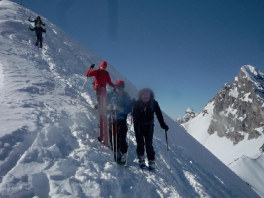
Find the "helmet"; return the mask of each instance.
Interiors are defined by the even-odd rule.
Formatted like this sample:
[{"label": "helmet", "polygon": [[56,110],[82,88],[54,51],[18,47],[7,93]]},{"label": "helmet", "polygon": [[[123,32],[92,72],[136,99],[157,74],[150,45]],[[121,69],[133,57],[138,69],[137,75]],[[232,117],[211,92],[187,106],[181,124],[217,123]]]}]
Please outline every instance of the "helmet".
[{"label": "helmet", "polygon": [[106,61],[102,61],[100,65],[100,67],[102,67],[106,68],[107,66],[107,62]]},{"label": "helmet", "polygon": [[125,85],[124,81],[120,80],[117,80],[115,84],[115,88],[121,90],[123,90],[125,86]]},{"label": "helmet", "polygon": [[120,80],[117,80],[115,84],[116,85],[124,85],[125,84],[124,81]]}]

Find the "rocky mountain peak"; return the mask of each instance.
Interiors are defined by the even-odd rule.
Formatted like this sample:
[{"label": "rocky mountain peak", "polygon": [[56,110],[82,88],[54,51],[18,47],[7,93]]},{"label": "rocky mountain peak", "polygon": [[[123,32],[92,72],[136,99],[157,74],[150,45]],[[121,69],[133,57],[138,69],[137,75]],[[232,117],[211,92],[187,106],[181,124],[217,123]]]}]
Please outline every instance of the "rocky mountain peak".
[{"label": "rocky mountain peak", "polygon": [[209,134],[217,133],[218,136],[222,137],[224,136],[232,140],[234,144],[236,144],[247,136],[248,139],[256,138],[264,133],[263,119],[264,121],[264,74],[259,71],[254,67],[249,65],[247,65],[241,68],[238,74],[234,79],[233,84],[224,84],[220,91],[216,95],[214,98],[215,105],[213,113],[213,118],[208,129]]}]

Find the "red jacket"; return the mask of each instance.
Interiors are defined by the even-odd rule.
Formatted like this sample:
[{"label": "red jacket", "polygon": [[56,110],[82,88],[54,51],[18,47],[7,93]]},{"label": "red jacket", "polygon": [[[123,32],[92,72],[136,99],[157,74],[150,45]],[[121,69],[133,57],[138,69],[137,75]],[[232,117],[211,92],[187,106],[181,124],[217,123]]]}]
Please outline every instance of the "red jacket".
[{"label": "red jacket", "polygon": [[107,82],[111,87],[115,88],[114,87],[116,86],[112,83],[110,76],[108,72],[99,68],[100,69],[94,70],[90,72],[91,68],[89,68],[86,74],[86,77],[89,77],[94,76],[94,89],[97,90],[99,86],[100,87],[106,87]]}]

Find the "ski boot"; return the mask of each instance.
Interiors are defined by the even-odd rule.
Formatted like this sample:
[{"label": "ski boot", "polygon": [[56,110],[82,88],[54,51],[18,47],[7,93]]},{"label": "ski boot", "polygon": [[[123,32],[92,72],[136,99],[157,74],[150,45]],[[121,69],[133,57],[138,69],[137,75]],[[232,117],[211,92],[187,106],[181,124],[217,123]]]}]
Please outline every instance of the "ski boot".
[{"label": "ski boot", "polygon": [[127,158],[127,153],[124,153],[120,152],[120,157],[117,161],[117,163],[121,165],[125,165]]},{"label": "ski boot", "polygon": [[149,171],[155,171],[155,161],[153,160],[149,160],[148,165],[149,163],[149,168],[148,166]]},{"label": "ski boot", "polygon": [[138,158],[139,167],[142,169],[146,169],[147,167],[145,163],[145,159],[144,155],[139,155]]}]

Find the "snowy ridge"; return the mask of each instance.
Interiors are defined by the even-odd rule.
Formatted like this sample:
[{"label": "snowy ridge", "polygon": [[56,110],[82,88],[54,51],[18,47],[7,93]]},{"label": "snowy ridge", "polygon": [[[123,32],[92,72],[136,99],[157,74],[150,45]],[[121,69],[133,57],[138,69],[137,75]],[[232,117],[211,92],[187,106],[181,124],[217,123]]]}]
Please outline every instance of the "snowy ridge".
[{"label": "snowy ridge", "polygon": [[[77,101],[78,95],[86,79],[84,76],[87,69],[92,63],[99,64],[102,59],[80,45],[43,17],[47,27],[47,37],[45,34],[43,49],[38,49],[34,44],[34,33],[27,30],[27,16],[36,16],[37,14],[14,3],[5,0],[0,2],[0,74],[2,85],[0,89],[0,122],[1,126],[0,137],[0,197],[85,197],[212,197],[259,197],[256,193],[243,181],[164,113],[164,118],[170,129],[168,133],[170,152],[167,151],[164,132],[155,120],[154,148],[156,152],[157,164],[157,173],[141,172],[136,162],[136,144],[133,130],[128,121],[130,143],[128,163],[129,167],[125,168],[113,162],[111,150],[97,142],[98,126],[97,112],[89,106],[95,99],[90,78],[87,82],[81,95]],[[110,73],[113,81],[120,79],[126,81],[126,89],[132,97],[136,96],[137,90],[127,79],[119,74],[110,64],[107,69]]]}]

